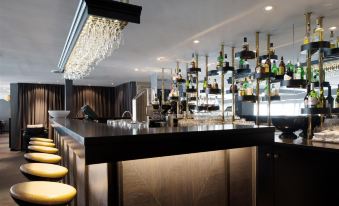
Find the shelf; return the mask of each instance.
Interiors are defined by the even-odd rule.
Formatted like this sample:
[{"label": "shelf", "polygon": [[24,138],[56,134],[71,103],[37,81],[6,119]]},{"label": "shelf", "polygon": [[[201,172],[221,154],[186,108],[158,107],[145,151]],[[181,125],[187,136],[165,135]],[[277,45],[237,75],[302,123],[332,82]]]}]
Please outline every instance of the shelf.
[{"label": "shelf", "polygon": [[238,96],[238,101],[249,102],[256,102],[256,98],[257,99],[255,95],[247,95],[243,96]]},{"label": "shelf", "polygon": [[208,72],[208,76],[218,76],[219,75],[219,71],[217,70],[211,70],[209,71]]},{"label": "shelf", "polygon": [[178,83],[185,83],[187,81],[184,79],[177,79],[173,82]]},{"label": "shelf", "polygon": [[329,108],[302,108],[301,111],[302,114],[310,114],[314,115],[319,114],[328,114],[329,112]]},{"label": "shelf", "polygon": [[325,50],[325,58],[338,58],[339,56],[339,48],[332,48]]},{"label": "shelf", "polygon": [[[231,90],[226,90],[226,94],[232,94]],[[239,94],[238,93],[238,89],[235,90],[235,95]]]},{"label": "shelf", "polygon": [[306,88],[307,82],[307,80],[286,80],[282,81],[282,86],[286,86],[288,88]]},{"label": "shelf", "polygon": [[186,93],[196,93],[198,91],[195,89],[186,89]]},{"label": "shelf", "polygon": [[319,49],[323,49],[330,48],[330,42],[326,41],[320,41],[318,42],[311,42],[307,44],[303,44],[301,47],[301,51],[309,51],[310,49],[311,53],[312,54],[313,54],[319,50]]},{"label": "shelf", "polygon": [[331,111],[332,114],[339,114],[339,108],[332,108]]},{"label": "shelf", "polygon": [[234,67],[229,66],[225,66],[227,67],[217,68],[217,70],[225,74],[226,73],[229,71],[233,72],[234,71]]},{"label": "shelf", "polygon": [[[271,96],[271,101],[280,101],[281,99],[281,97],[279,96]],[[261,96],[261,101],[268,101],[268,96],[263,96],[262,98]]]},{"label": "shelf", "polygon": [[[323,82],[322,85],[324,87],[329,87],[330,85],[330,83],[328,82]],[[319,87],[319,82],[312,82],[314,83],[314,87]]]},{"label": "shelf", "polygon": [[213,105],[199,105],[198,108],[199,111],[217,111],[221,108],[219,106]]},{"label": "shelf", "polygon": [[195,97],[189,97],[189,99],[187,100],[192,101],[196,101],[198,99]]},{"label": "shelf", "polygon": [[218,89],[206,88],[206,94],[221,94],[221,89]]},{"label": "shelf", "polygon": [[239,69],[235,70],[235,76],[238,76],[236,77],[241,76],[245,76],[243,77],[251,75],[252,73],[250,68],[246,68],[244,69]]},{"label": "shelf", "polygon": [[194,74],[200,72],[201,72],[201,68],[188,68],[187,71],[188,74]]},{"label": "shelf", "polygon": [[179,101],[179,97],[169,97],[169,100],[174,101]]},{"label": "shelf", "polygon": [[273,77],[277,80],[284,80],[284,75],[276,75]]},{"label": "shelf", "polygon": [[256,55],[255,52],[251,51],[239,51],[241,52],[237,52],[235,55],[235,58],[248,59],[255,59]]},{"label": "shelf", "polygon": [[165,104],[160,107],[164,110],[168,110],[171,109],[171,105],[167,104]]},{"label": "shelf", "polygon": [[274,74],[270,73],[254,73],[254,79],[260,79],[258,80],[266,79],[270,77],[274,77]]},{"label": "shelf", "polygon": [[[278,60],[278,56],[276,55],[273,55],[269,56],[271,60]],[[268,55],[264,55],[260,56],[260,58],[264,60],[268,58]]]}]

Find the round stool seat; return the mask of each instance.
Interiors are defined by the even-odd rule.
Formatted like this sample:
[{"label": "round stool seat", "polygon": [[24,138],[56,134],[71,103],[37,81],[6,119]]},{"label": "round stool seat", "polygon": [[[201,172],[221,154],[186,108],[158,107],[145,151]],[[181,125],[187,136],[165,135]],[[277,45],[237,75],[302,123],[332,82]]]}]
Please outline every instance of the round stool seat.
[{"label": "round stool seat", "polygon": [[50,142],[36,141],[31,141],[30,140],[29,145],[42,146],[51,147],[55,147],[55,144]]},{"label": "round stool seat", "polygon": [[44,153],[28,153],[24,154],[25,159],[30,162],[36,162],[45,163],[56,164],[60,162],[61,158],[59,155],[50,154]]},{"label": "round stool seat", "polygon": [[53,142],[53,140],[52,139],[44,138],[35,137],[31,137],[30,140],[31,141],[38,141],[49,142]]},{"label": "round stool seat", "polygon": [[57,181],[61,179],[68,173],[68,169],[62,166],[52,164],[42,163],[28,163],[20,166],[20,170],[28,179],[33,180],[46,180]]},{"label": "round stool seat", "polygon": [[28,146],[28,149],[32,151],[44,153],[55,154],[59,151],[58,150],[57,148],[42,146],[29,145],[31,146]]},{"label": "round stool seat", "polygon": [[20,205],[66,205],[75,197],[76,193],[76,189],[73,187],[65,184],[53,182],[41,181],[34,181],[30,182],[19,183],[14,185],[10,188],[10,193],[13,199]]}]

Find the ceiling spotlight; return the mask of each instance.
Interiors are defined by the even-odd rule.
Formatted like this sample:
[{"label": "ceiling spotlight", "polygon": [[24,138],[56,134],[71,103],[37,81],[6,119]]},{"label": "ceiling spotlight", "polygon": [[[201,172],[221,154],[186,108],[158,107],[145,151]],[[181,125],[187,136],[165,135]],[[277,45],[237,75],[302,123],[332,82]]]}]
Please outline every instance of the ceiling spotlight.
[{"label": "ceiling spotlight", "polygon": [[336,30],[338,28],[335,26],[333,26],[328,29],[330,30]]},{"label": "ceiling spotlight", "polygon": [[197,44],[201,42],[199,40],[195,40],[194,39],[193,43]]},{"label": "ceiling spotlight", "polygon": [[165,57],[158,57],[157,60],[160,61],[164,61],[165,59]]},{"label": "ceiling spotlight", "polygon": [[113,85],[114,85],[114,83],[110,83]]},{"label": "ceiling spotlight", "polygon": [[54,69],[50,71],[53,73],[63,73],[63,71],[58,69]]},{"label": "ceiling spotlight", "polygon": [[267,11],[271,11],[273,8],[273,6],[269,6],[271,5],[267,6],[264,8],[266,12]]},{"label": "ceiling spotlight", "polygon": [[137,68],[135,68],[134,71],[139,71],[139,69]]}]

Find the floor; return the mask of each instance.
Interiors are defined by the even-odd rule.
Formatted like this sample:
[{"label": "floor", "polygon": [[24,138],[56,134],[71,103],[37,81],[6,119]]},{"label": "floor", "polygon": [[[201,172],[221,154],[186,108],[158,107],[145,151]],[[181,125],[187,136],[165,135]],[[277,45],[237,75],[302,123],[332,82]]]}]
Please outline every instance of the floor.
[{"label": "floor", "polygon": [[20,165],[24,163],[25,163],[25,161],[23,157],[23,152],[10,151],[9,146],[9,139],[8,134],[0,134],[0,205],[3,206],[14,206],[16,205],[9,195],[9,190],[11,186],[17,183],[27,181],[22,175],[19,170]]}]

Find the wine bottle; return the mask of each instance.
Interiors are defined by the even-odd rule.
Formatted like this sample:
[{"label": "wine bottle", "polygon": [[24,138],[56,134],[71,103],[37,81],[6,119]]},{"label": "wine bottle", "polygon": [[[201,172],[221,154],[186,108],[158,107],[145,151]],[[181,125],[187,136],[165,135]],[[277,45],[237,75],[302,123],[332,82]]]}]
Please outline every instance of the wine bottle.
[{"label": "wine bottle", "polygon": [[219,55],[217,59],[217,68],[219,68],[223,66],[224,58],[222,54],[222,50],[221,52],[220,50]]},{"label": "wine bottle", "polygon": [[248,51],[249,49],[249,45],[247,41],[247,37],[244,37],[244,42],[242,47],[244,51]]},{"label": "wine bottle", "polygon": [[310,92],[310,84],[307,84],[307,90],[306,94],[304,98],[304,107],[307,108],[308,108],[308,96]]},{"label": "wine bottle", "polygon": [[308,107],[311,108],[316,108],[318,103],[318,95],[316,91],[314,89],[314,83],[311,83],[310,90],[308,97]]},{"label": "wine bottle", "polygon": [[259,57],[259,63],[255,70],[256,73],[260,74],[265,73],[265,69],[262,65],[262,59],[263,58]]},{"label": "wine bottle", "polygon": [[320,108],[326,108],[326,100],[324,96],[324,91],[322,86],[320,89],[320,95],[319,95],[317,107]]},{"label": "wine bottle", "polygon": [[279,70],[276,64],[276,62],[274,59],[271,71],[274,75],[278,75],[279,71]]},{"label": "wine bottle", "polygon": [[332,97],[331,90],[331,86],[329,86],[328,89],[328,94],[326,98],[326,102],[327,106],[325,107],[329,108],[333,108],[334,107],[333,102],[334,104],[334,98]]},{"label": "wine bottle", "polygon": [[279,66],[279,75],[284,75],[285,74],[285,70],[286,70],[285,64],[283,60],[283,56],[282,55],[281,60]]},{"label": "wine bottle", "polygon": [[192,68],[196,68],[196,61],[194,53],[192,53],[192,57],[191,64]]},{"label": "wine bottle", "polygon": [[269,58],[267,56],[267,58],[264,65],[265,71],[263,71],[267,74],[269,74],[271,70],[271,62]]},{"label": "wine bottle", "polygon": [[316,27],[314,31],[314,38],[315,36],[314,42],[321,41],[325,40],[324,39],[323,36],[324,30],[321,26],[320,24],[320,20],[321,22],[323,17],[320,17],[316,19]]},{"label": "wine bottle", "polygon": [[203,91],[204,89],[206,93],[207,85],[207,78],[205,76],[203,84]]},{"label": "wine bottle", "polygon": [[334,36],[334,32],[332,29],[330,32],[330,36],[329,40],[330,44],[330,48],[336,48],[336,42]]}]

